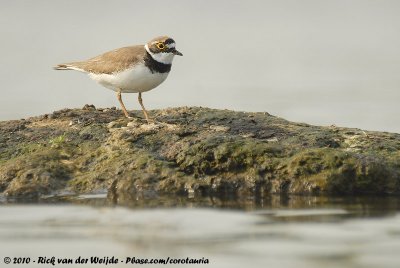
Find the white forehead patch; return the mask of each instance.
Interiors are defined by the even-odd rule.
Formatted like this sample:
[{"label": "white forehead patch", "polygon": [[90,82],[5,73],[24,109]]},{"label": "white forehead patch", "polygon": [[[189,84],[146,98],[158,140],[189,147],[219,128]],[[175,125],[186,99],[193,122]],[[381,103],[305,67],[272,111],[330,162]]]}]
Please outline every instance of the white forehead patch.
[{"label": "white forehead patch", "polygon": [[167,44],[165,45],[169,48],[175,48],[176,44],[174,43],[169,43],[171,44]]}]

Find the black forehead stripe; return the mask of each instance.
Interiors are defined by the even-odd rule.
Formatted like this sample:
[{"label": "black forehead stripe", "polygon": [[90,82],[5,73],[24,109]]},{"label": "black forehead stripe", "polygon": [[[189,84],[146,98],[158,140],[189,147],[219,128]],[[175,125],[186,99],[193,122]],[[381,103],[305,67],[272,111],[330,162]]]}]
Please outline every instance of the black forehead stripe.
[{"label": "black forehead stripe", "polygon": [[173,39],[169,38],[167,40],[166,39],[164,43],[167,44],[175,43],[175,41]]}]

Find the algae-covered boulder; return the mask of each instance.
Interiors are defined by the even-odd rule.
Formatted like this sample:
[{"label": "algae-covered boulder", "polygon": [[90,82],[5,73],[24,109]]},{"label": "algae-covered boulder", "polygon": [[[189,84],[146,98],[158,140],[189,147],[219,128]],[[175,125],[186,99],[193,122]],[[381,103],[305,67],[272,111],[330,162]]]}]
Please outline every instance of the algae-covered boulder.
[{"label": "algae-covered boulder", "polygon": [[371,132],[354,129],[335,127],[321,127],[300,123],[295,123],[264,113],[250,113],[194,107],[185,107],[151,111],[151,115],[155,121],[149,124],[139,118],[142,114],[138,111],[131,112],[132,118],[126,119],[118,109],[97,109],[91,105],[87,105],[82,109],[66,109],[42,116],[21,120],[0,122],[0,191],[4,196],[34,198],[57,192],[68,191],[80,193],[94,192],[107,189],[111,199],[136,196],[155,196],[163,194],[196,195],[226,195],[263,197],[271,193],[291,193],[295,194],[312,193],[343,194],[365,193],[382,194],[398,194],[400,190],[400,135],[386,132]]}]

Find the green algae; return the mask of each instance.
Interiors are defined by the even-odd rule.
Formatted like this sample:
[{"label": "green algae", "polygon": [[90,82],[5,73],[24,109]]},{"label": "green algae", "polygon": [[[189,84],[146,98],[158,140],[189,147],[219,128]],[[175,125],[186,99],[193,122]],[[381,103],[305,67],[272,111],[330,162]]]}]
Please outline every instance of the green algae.
[{"label": "green algae", "polygon": [[140,119],[125,119],[117,109],[65,109],[52,114],[18,121],[0,122],[0,191],[9,196],[37,197],[57,191],[92,192],[107,189],[111,198],[134,195],[159,195],[166,194],[189,195],[238,195],[263,196],[273,193],[305,194],[310,193],[343,194],[368,193],[373,194],[398,194],[400,190],[400,135],[395,133],[367,132],[356,129],[313,126],[301,123],[293,123],[266,113],[250,113],[194,107],[183,107],[152,111],[158,123],[149,125]]}]

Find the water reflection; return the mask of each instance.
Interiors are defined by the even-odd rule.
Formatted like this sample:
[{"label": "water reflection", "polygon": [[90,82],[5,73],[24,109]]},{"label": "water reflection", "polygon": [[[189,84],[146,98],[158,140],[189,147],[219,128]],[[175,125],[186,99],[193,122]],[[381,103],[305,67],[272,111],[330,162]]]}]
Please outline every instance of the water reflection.
[{"label": "water reflection", "polygon": [[[283,210],[332,209],[341,209],[346,210],[351,217],[377,217],[394,215],[400,211],[400,196],[328,196],[321,195],[317,196],[309,195],[284,195],[272,194],[262,199],[250,197],[240,197],[235,196],[213,197],[214,196],[188,198],[184,196],[170,196],[166,195],[160,196],[136,196],[134,195],[117,197],[108,195],[104,191],[96,194],[78,195],[67,193],[48,196],[35,201],[39,204],[68,204],[111,207],[116,206],[128,207],[133,209],[166,208],[208,208],[231,209],[246,211],[271,210]],[[33,200],[15,199],[6,199],[2,198],[0,203],[7,204],[15,203],[20,204],[31,203]]]},{"label": "water reflection", "polygon": [[[4,256],[24,256],[34,258],[45,255],[63,257],[115,256],[121,260],[127,257],[148,258],[184,258],[189,257],[210,259],[209,267],[309,267],[397,267],[400,263],[396,252],[400,249],[400,218],[398,197],[366,197],[290,196],[272,195],[260,200],[249,198],[234,198],[161,196],[149,198],[142,197],[119,199],[111,198],[104,193],[90,195],[73,195],[66,193],[61,195],[44,197],[33,204],[31,200],[12,200],[2,199],[0,207],[0,250]],[[118,263],[115,267],[127,267],[125,263]],[[180,267],[193,267],[193,265],[180,265]],[[43,267],[33,265],[29,267]]]}]

